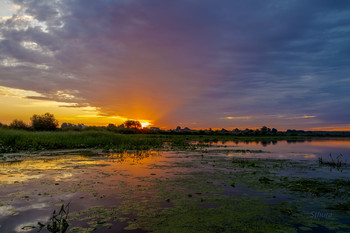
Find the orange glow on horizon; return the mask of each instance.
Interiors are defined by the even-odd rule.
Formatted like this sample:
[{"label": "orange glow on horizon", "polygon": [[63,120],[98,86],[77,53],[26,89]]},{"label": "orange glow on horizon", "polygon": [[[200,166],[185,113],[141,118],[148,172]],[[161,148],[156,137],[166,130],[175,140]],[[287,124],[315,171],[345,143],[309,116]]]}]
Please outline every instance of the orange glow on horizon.
[{"label": "orange glow on horizon", "polygon": [[331,131],[329,132],[336,131],[350,131],[350,126],[345,127],[347,128],[335,127],[322,127],[312,128],[309,130],[314,131]]},{"label": "orange glow on horizon", "polygon": [[[43,99],[28,98],[28,96],[33,97],[45,97],[38,92],[0,86],[0,123],[9,124],[15,119],[22,120],[27,123],[30,123],[30,117],[36,114],[43,114],[47,112],[54,114],[55,118],[59,121],[59,126],[63,123],[82,124],[89,126],[106,126],[109,124],[120,125],[130,119],[138,120],[141,124],[143,128],[153,126],[165,129],[175,129],[178,125],[183,128],[188,127],[194,130],[206,129],[219,130],[223,128],[227,130],[232,130],[236,128],[243,130],[247,128],[253,130],[259,129],[262,127],[241,125],[233,126],[224,126],[218,127],[217,122],[206,123],[188,122],[177,123],[169,122],[176,109],[181,107],[182,100],[167,102],[162,100],[158,100],[155,95],[156,91],[146,92],[142,89],[137,89],[133,91],[132,98],[130,98],[119,106],[123,114],[119,114],[113,109],[104,109],[98,108],[98,103],[90,106],[75,107],[77,104],[70,102],[60,102],[43,98]],[[320,131],[350,131],[350,125],[344,123],[344,125],[324,127],[318,127],[310,128],[306,126],[303,130]],[[110,93],[103,97],[108,105],[113,106],[114,96]],[[275,128],[280,131],[284,131],[287,129],[296,129],[293,127],[280,127],[277,125],[266,125],[270,128]],[[69,99],[75,97],[61,91],[57,91],[58,95]],[[249,117],[240,117],[240,120],[245,120]],[[234,117],[228,117],[228,119],[234,119]]]},{"label": "orange glow on horizon", "polygon": [[148,122],[144,122],[140,121],[142,126],[142,128],[148,127],[148,126],[152,125],[152,124]]}]

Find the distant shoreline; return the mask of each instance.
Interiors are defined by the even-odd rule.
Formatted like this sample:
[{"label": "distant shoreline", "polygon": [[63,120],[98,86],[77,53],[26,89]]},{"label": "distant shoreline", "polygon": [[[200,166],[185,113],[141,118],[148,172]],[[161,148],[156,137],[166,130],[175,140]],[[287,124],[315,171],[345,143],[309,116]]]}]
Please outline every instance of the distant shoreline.
[{"label": "distant shoreline", "polygon": [[176,149],[192,149],[196,146],[191,143],[195,141],[201,144],[206,144],[215,143],[219,141],[252,141],[263,142],[267,144],[283,140],[291,142],[318,140],[329,138],[340,138],[338,139],[350,138],[349,136],[329,135],[245,135],[221,134],[211,134],[203,135],[199,134],[163,133],[144,133],[137,131],[133,131],[133,133],[120,133],[104,130],[60,131],[62,130],[52,131],[31,131],[4,129],[0,129],[0,154],[27,152],[34,152],[58,150],[83,150],[87,149],[91,150],[98,149],[105,151],[117,152],[131,150]]}]

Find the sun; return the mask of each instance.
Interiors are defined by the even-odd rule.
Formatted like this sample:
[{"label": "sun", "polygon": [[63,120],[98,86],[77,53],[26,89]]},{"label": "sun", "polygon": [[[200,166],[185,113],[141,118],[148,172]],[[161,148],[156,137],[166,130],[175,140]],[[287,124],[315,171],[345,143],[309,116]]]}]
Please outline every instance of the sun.
[{"label": "sun", "polygon": [[151,125],[151,123],[147,122],[141,122],[142,128],[143,128],[147,127]]}]

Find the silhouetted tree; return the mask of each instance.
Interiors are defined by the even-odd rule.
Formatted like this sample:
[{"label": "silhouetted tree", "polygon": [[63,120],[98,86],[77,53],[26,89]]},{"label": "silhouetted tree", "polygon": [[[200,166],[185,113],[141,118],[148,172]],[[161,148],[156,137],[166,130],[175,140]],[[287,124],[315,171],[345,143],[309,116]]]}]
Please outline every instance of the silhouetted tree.
[{"label": "silhouetted tree", "polygon": [[232,131],[235,133],[240,133],[240,130],[237,128]]},{"label": "silhouetted tree", "polygon": [[271,131],[273,135],[276,135],[278,131],[278,130],[274,128],[273,127]]},{"label": "silhouetted tree", "polygon": [[11,124],[8,126],[13,129],[17,129],[24,130],[29,128],[29,127],[24,121],[15,119],[16,120],[13,120]]},{"label": "silhouetted tree", "polygon": [[124,123],[125,128],[130,128],[128,129],[133,128],[138,129],[142,128],[142,126],[140,122],[138,121],[132,120],[128,120],[124,122]]},{"label": "silhouetted tree", "polygon": [[108,124],[107,128],[108,130],[112,130],[117,129],[117,126],[111,123],[109,124]]},{"label": "silhouetted tree", "polygon": [[261,133],[262,135],[266,135],[268,131],[268,128],[265,126],[263,126],[260,131],[261,131]]},{"label": "silhouetted tree", "polygon": [[45,131],[49,131],[57,129],[58,123],[53,114],[47,113],[46,113],[42,115],[38,115],[34,114],[31,118],[32,124],[32,126],[34,130]]},{"label": "silhouetted tree", "polygon": [[65,123],[62,123],[60,128],[67,128],[71,126],[71,124],[69,123],[63,122]]}]

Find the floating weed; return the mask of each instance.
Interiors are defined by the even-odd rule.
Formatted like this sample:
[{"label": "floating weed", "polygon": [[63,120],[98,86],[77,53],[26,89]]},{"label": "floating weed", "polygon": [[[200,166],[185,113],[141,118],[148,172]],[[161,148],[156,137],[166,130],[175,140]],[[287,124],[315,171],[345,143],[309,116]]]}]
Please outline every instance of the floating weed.
[{"label": "floating weed", "polygon": [[350,211],[350,201],[346,202],[341,202],[335,205],[331,205],[326,208],[328,209],[335,210],[346,211]]},{"label": "floating weed", "polygon": [[71,230],[69,231],[73,232],[86,233],[90,233],[90,232],[95,230],[95,228],[91,228],[77,227],[73,227],[69,229]]},{"label": "floating weed", "polygon": [[264,177],[259,178],[258,181],[263,184],[270,184],[273,180],[270,179],[264,176]]},{"label": "floating weed", "polygon": [[322,181],[314,179],[300,178],[302,179],[294,180],[284,181],[280,183],[281,186],[290,190],[299,192],[308,193],[318,196],[344,197],[348,197],[350,192],[350,180],[337,179],[333,180],[328,180]]},{"label": "floating weed", "polygon": [[238,158],[233,158],[232,161],[233,164],[237,164],[239,167],[243,168],[247,167],[248,168],[258,168],[259,166],[257,165],[255,160],[244,159]]},{"label": "floating weed", "polygon": [[257,153],[269,153],[269,152],[261,150],[248,150],[250,149],[245,150],[229,149],[231,150],[221,149],[209,149],[211,150],[205,149],[203,149],[198,152],[205,153],[217,153],[230,154],[235,153],[239,154],[243,154],[248,153],[246,154]]}]

